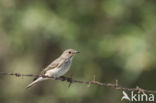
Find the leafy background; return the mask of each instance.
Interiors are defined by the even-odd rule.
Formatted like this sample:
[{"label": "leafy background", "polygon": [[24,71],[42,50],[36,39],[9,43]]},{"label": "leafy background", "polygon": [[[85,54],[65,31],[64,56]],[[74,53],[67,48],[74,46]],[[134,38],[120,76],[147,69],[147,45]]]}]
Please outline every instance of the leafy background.
[{"label": "leafy background", "polygon": [[[72,48],[80,51],[81,53],[74,58],[70,72],[67,73],[67,77],[72,74],[74,78],[82,80],[92,80],[94,75],[96,76],[96,80],[103,82],[114,82],[117,78],[120,84],[126,87],[134,87],[138,85],[143,88],[148,89],[156,90],[156,84],[155,80],[156,76],[156,44],[155,40],[156,36],[156,0],[32,0],[0,0],[0,71],[7,72],[18,72],[28,74],[37,74],[66,49],[68,48]],[[68,103],[104,103],[102,102],[113,103],[121,102],[122,92],[110,88],[97,86],[92,86],[88,89],[87,85],[73,84],[69,89],[67,83],[63,82],[49,80],[41,83],[37,86],[29,90],[25,90],[25,86],[31,82],[33,78],[19,78],[7,76],[0,76],[0,99],[1,103],[61,103],[59,102]],[[128,101],[122,101],[123,103]]]}]

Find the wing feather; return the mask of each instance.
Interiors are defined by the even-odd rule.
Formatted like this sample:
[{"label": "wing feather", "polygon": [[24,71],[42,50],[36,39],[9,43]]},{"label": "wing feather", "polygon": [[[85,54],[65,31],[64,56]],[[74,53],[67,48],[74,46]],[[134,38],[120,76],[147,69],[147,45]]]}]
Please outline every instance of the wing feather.
[{"label": "wing feather", "polygon": [[[63,65],[66,60],[65,58],[58,58],[50,64],[44,69],[42,70],[40,74],[43,75],[49,70],[53,69],[57,67],[58,68]],[[37,79],[38,79],[39,76],[38,76],[34,78],[33,81]]]},{"label": "wing feather", "polygon": [[54,61],[44,69],[41,73],[41,75],[44,74],[49,70],[56,68],[58,68],[63,65],[66,60],[65,58],[59,58]]}]

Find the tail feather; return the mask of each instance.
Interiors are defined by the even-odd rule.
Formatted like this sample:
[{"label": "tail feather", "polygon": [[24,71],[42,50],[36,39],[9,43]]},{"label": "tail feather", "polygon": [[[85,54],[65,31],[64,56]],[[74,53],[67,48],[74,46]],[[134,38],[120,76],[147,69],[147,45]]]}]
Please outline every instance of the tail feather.
[{"label": "tail feather", "polygon": [[38,78],[28,85],[26,88],[27,89],[35,85],[39,82],[44,80],[48,78],[38,77],[40,78]]}]

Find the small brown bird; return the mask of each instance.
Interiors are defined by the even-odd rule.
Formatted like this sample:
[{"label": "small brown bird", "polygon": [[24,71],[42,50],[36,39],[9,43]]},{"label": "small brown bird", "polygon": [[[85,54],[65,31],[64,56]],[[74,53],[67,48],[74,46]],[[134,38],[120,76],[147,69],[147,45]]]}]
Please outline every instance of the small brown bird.
[{"label": "small brown bird", "polygon": [[[73,49],[68,49],[64,51],[60,57],[59,57],[55,60],[42,71],[41,74],[42,75],[50,77],[52,77],[56,78],[62,76],[66,73],[67,73],[71,66],[72,62],[72,57],[81,52],[78,51]],[[48,78],[44,78],[40,76],[33,79],[35,80],[26,87],[27,88],[29,88],[33,86],[39,82],[45,80],[49,79]]]}]

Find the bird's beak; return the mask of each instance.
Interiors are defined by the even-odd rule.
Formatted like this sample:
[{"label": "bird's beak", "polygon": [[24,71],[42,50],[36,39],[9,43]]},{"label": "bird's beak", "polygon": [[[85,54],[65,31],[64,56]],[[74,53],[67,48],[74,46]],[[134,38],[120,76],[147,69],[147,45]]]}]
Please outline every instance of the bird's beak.
[{"label": "bird's beak", "polygon": [[76,52],[77,54],[81,52],[79,51]]},{"label": "bird's beak", "polygon": [[81,51],[76,51],[75,54],[79,54],[80,52]]}]

